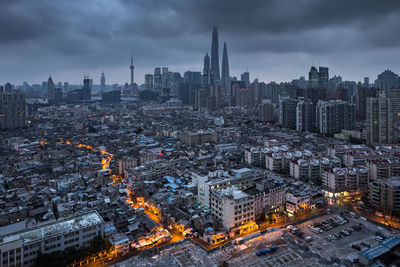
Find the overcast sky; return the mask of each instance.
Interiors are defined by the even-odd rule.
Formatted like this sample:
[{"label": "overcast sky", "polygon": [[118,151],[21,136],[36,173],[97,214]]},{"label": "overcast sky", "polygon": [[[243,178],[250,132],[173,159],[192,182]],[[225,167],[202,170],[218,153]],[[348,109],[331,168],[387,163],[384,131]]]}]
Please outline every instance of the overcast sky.
[{"label": "overcast sky", "polygon": [[0,0],[0,85],[9,82],[19,84],[25,81],[36,83],[46,80],[50,73],[55,81],[81,83],[84,73],[88,73],[97,85],[100,80],[101,70],[105,72],[107,84],[128,82],[131,50],[134,56],[135,80],[139,84],[143,82],[145,73],[153,73],[155,67],[167,66],[173,71],[183,72],[187,70],[201,71],[205,53],[210,52],[212,27],[218,26],[221,58],[223,42],[227,42],[231,76],[238,76],[248,68],[251,80],[257,77],[262,81],[289,81],[300,76],[306,76],[312,64],[330,67],[330,75],[339,74],[346,80],[362,80],[364,76],[369,76],[372,82],[379,73],[388,68],[396,73],[400,73],[400,1],[356,0],[148,0]]}]

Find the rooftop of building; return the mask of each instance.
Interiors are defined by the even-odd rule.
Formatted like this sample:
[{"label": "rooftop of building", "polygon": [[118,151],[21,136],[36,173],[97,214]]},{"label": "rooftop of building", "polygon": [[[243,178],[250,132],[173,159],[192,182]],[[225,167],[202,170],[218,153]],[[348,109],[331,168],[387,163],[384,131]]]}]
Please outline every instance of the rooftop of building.
[{"label": "rooftop of building", "polygon": [[0,238],[0,244],[4,244],[20,240],[24,242],[31,242],[42,239],[47,237],[59,235],[64,233],[76,231],[80,229],[99,224],[104,222],[102,218],[97,211],[91,211],[86,213],[80,214],[70,217],[61,219],[57,221],[51,221],[44,224],[12,233],[11,233]]},{"label": "rooftop of building", "polygon": [[400,177],[390,177],[392,178],[382,179],[377,180],[374,182],[380,182],[378,183],[384,184],[391,187],[400,187]]}]

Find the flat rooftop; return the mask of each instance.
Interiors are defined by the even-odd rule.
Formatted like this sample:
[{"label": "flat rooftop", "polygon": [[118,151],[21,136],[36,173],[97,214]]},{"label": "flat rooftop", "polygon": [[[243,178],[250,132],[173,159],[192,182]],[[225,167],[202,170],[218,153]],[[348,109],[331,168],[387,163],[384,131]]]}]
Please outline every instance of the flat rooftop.
[{"label": "flat rooftop", "polygon": [[66,218],[40,225],[20,231],[15,232],[2,237],[0,237],[0,245],[8,243],[22,239],[24,243],[42,239],[46,237],[58,235],[69,232],[77,231],[77,230],[98,224],[102,223],[104,222],[102,218],[97,211],[90,211],[90,212],[77,215],[72,217]]}]

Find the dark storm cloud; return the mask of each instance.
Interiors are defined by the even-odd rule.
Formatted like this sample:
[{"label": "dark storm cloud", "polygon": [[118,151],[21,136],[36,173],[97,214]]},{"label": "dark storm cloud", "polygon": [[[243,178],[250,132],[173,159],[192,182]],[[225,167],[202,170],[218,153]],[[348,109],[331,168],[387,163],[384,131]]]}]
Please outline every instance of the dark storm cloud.
[{"label": "dark storm cloud", "polygon": [[163,65],[182,72],[188,69],[201,70],[202,58],[205,52],[210,50],[211,30],[214,25],[218,26],[220,34],[220,45],[227,40],[232,72],[236,75],[248,67],[251,73],[263,79],[286,80],[305,74],[312,61],[319,61],[341,74],[346,73],[349,78],[359,79],[364,75],[375,75],[384,68],[390,67],[396,72],[400,72],[400,59],[393,56],[400,53],[400,36],[397,29],[400,22],[400,1],[345,0],[250,0],[244,1],[222,0],[135,0],[74,0],[70,1],[38,0],[0,0],[0,85],[8,80],[20,83],[25,80],[37,82],[45,80],[48,73],[58,75],[60,80],[80,81],[82,71],[93,72],[98,76],[101,69],[105,69],[109,81],[125,82],[128,78],[126,67],[129,63],[129,55],[132,50],[135,58],[137,80],[142,81],[144,72],[151,72],[154,67]]}]

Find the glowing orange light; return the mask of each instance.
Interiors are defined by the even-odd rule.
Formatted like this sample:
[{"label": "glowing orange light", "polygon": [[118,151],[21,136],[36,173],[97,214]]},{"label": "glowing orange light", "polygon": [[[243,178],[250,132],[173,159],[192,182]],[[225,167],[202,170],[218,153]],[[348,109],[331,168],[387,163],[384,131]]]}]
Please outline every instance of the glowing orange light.
[{"label": "glowing orange light", "polygon": [[[110,163],[114,155],[102,149],[100,150],[89,145],[81,144],[77,144],[76,147],[89,149],[90,150],[96,151],[100,151],[100,154],[107,157],[101,160],[101,165],[103,170],[106,169],[108,169]],[[64,141],[61,137],[59,141],[68,145],[72,145],[73,144],[69,141]]]}]

